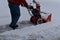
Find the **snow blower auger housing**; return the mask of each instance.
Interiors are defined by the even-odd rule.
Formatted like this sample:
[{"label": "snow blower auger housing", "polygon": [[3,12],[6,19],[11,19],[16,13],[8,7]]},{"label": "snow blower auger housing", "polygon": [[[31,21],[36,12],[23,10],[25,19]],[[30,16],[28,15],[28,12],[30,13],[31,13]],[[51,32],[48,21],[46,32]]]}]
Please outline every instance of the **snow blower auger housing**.
[{"label": "snow blower auger housing", "polygon": [[51,14],[47,15],[46,13],[47,17],[46,19],[43,15],[41,18],[37,16],[32,16],[30,19],[31,22],[35,24],[37,24],[46,23],[51,21]]}]

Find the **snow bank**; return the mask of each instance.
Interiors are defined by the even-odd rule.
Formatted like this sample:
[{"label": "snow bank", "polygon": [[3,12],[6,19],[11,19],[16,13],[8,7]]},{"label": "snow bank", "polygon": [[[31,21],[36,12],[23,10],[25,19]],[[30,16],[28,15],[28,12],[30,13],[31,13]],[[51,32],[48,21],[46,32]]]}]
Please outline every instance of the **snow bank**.
[{"label": "snow bank", "polygon": [[1,39],[5,40],[3,39],[9,40],[7,39],[11,40],[9,39],[14,40],[52,40],[59,39],[60,40],[59,37],[60,39],[60,27],[59,26],[52,23],[45,23],[47,24],[42,24],[34,26],[26,27],[22,29],[18,29],[5,32],[0,34],[0,39],[3,40]]}]

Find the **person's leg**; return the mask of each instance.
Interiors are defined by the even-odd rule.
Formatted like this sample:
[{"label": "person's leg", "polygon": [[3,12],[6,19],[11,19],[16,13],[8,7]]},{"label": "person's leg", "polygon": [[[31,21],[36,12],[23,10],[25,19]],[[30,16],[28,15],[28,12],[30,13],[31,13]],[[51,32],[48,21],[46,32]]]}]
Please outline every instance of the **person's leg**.
[{"label": "person's leg", "polygon": [[20,10],[18,5],[17,4],[9,3],[10,13],[11,11],[11,16],[12,20],[10,25],[15,26],[20,16]]}]

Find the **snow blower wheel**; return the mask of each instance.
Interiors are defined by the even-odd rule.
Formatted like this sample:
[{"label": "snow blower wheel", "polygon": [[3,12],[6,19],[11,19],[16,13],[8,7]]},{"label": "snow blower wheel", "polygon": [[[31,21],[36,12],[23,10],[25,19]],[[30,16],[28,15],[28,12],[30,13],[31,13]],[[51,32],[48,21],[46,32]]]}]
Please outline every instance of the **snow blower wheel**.
[{"label": "snow blower wheel", "polygon": [[43,21],[39,19],[42,19],[38,16],[32,16],[30,19],[30,21],[34,24],[41,24],[42,22]]}]

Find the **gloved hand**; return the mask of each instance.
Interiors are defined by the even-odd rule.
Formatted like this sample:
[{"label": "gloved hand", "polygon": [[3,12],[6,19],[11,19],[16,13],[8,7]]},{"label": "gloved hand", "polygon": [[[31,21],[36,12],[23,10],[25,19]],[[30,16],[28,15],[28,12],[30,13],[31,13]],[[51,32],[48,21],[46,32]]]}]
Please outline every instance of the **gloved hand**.
[{"label": "gloved hand", "polygon": [[33,6],[29,5],[25,6],[22,4],[21,5],[22,7],[26,7],[28,9],[33,9]]}]

